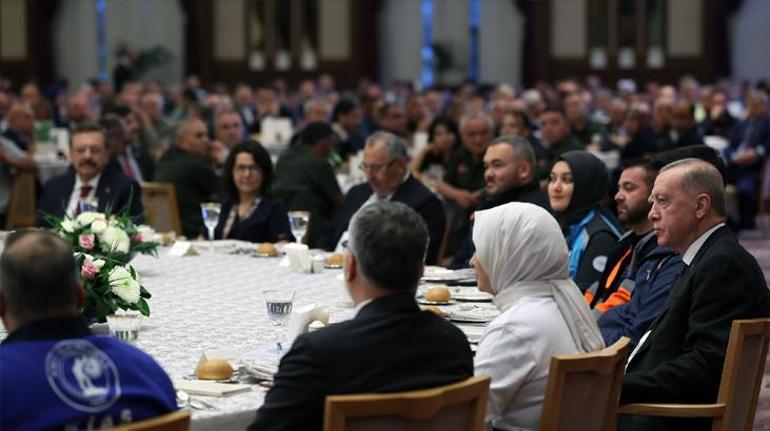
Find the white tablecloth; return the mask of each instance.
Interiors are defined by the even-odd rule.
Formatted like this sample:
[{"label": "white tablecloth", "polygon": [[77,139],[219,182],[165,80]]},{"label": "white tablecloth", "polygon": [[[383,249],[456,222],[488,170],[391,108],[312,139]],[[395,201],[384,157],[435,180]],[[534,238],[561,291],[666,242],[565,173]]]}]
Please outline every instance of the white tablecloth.
[{"label": "white tablecloth", "polygon": [[[342,270],[326,270],[319,274],[299,274],[278,266],[280,258],[258,258],[240,255],[212,254],[207,255],[177,258],[139,256],[132,262],[138,270],[145,286],[153,295],[150,301],[151,316],[145,320],[136,345],[154,357],[173,379],[188,376],[193,372],[202,352],[211,349],[234,349],[246,354],[274,344],[272,326],[268,320],[261,290],[272,289],[292,289],[296,291],[294,309],[312,303],[328,306],[331,322],[351,317],[352,309],[344,305],[340,281],[336,278]],[[262,404],[266,390],[254,384],[251,392],[233,395],[225,398],[197,397],[219,408],[215,411],[192,410],[192,429],[242,430],[253,420],[256,410]],[[168,251],[161,249],[161,256]]]}]

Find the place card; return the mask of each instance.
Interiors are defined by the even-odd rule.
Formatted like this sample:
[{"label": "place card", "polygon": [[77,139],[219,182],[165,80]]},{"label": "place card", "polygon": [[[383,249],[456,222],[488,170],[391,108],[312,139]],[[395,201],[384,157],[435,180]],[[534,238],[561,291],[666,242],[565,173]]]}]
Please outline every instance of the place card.
[{"label": "place card", "polygon": [[210,381],[196,380],[190,380],[176,379],[173,383],[176,390],[181,390],[193,395],[220,396],[224,396],[251,391],[251,386],[242,384],[218,383]]},{"label": "place card", "polygon": [[168,256],[175,257],[190,256],[194,256],[199,255],[197,251],[194,247],[191,242],[187,241],[177,241],[171,248],[168,253]]}]

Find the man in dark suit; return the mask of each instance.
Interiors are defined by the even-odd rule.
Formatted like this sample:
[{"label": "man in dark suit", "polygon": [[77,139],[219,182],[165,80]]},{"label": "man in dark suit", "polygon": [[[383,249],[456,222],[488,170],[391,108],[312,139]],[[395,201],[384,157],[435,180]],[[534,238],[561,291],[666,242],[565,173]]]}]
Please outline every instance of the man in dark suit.
[{"label": "man in dark suit", "polygon": [[344,260],[344,276],[350,298],[357,304],[355,318],[299,337],[282,360],[273,385],[249,430],[322,430],[325,397],[332,394],[383,393],[435,387],[463,380],[473,375],[472,357],[467,340],[458,329],[433,313],[420,311],[414,300],[417,284],[423,272],[428,233],[425,224],[417,213],[402,203],[392,202],[378,202],[364,207],[352,218]]},{"label": "man in dark suit", "polygon": [[[716,401],[732,320],[770,316],[770,293],[757,262],[738,242],[735,236],[725,225],[725,211],[723,181],[715,167],[701,160],[685,159],[665,166],[656,179],[651,196],[652,208],[649,214],[660,245],[678,250],[686,267],[671,287],[669,299],[630,357],[621,391],[621,404],[640,402],[665,403],[712,403]],[[620,430],[710,429],[710,420],[680,420],[624,415],[619,420]]]},{"label": "man in dark suit", "polygon": [[419,213],[427,226],[430,238],[426,260],[430,264],[435,263],[446,225],[446,218],[441,201],[419,181],[409,174],[406,144],[402,139],[388,132],[376,132],[367,139],[364,150],[362,168],[366,176],[367,182],[354,186],[347,194],[332,231],[325,242],[327,250],[333,250],[348,229],[348,224],[352,217],[361,207],[378,201],[387,200],[405,203]]},{"label": "man in dark suit", "polygon": [[70,143],[70,154],[72,166],[67,173],[51,179],[45,184],[38,206],[37,226],[50,227],[41,215],[48,214],[58,217],[73,216],[78,212],[79,201],[95,201],[98,205],[98,210],[102,212],[109,208],[111,213],[127,211],[136,222],[142,222],[144,217],[141,199],[141,191],[137,183],[123,174],[120,170],[109,164],[109,151],[104,132],[97,124],[82,124],[72,131]]}]

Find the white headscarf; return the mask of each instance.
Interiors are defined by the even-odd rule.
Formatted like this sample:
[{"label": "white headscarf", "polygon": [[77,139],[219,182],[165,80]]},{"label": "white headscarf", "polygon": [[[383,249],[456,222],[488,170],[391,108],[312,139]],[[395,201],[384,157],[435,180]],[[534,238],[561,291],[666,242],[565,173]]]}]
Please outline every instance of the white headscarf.
[{"label": "white headscarf", "polygon": [[575,344],[585,353],[604,348],[603,339],[594,319],[578,288],[568,275],[568,261],[569,251],[558,223],[547,211],[533,204],[513,202],[490,209],[476,212],[473,230],[473,241],[476,247],[479,262],[489,277],[492,289],[495,295],[495,304],[503,311],[518,299],[527,296],[552,296],[565,320]]}]

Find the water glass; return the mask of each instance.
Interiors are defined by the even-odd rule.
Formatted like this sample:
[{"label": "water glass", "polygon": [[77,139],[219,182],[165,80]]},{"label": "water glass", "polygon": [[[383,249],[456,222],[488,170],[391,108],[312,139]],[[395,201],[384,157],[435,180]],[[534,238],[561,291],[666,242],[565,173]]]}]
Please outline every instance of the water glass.
[{"label": "water glass", "polygon": [[79,199],[77,204],[78,206],[78,215],[86,212],[98,212],[98,199],[94,198],[88,199],[83,198]]},{"label": "water glass", "polygon": [[207,228],[210,247],[210,251],[213,252],[214,231],[218,223],[221,210],[221,204],[214,202],[205,202],[200,205],[204,224]]},{"label": "water glass", "polygon": [[295,292],[292,290],[265,290],[263,293],[267,309],[268,317],[274,328],[274,336],[278,352],[282,352],[282,345],[285,341],[286,335],[286,328],[290,320],[293,306],[293,300]]},{"label": "water glass", "polygon": [[303,243],[303,239],[307,231],[310,218],[310,215],[308,211],[289,211],[288,214],[289,219],[292,233],[295,238],[297,243],[299,244]]},{"label": "water glass", "polygon": [[138,314],[128,313],[123,314],[115,314],[106,316],[106,317],[110,332],[117,338],[126,341],[135,341],[138,337],[139,330],[142,322],[142,316]]}]

